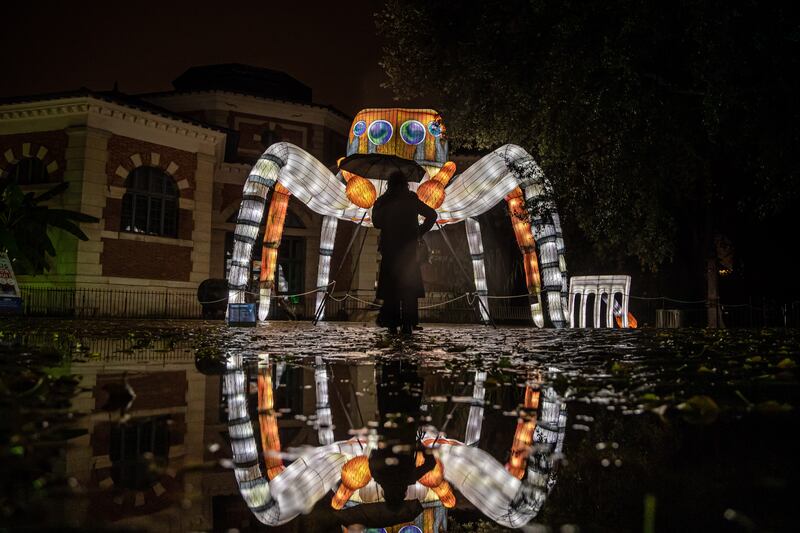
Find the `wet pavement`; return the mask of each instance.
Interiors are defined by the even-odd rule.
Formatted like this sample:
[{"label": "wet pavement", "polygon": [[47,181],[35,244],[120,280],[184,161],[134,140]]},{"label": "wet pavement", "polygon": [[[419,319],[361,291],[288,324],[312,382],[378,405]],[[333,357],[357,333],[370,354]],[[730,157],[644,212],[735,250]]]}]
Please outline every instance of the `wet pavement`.
[{"label": "wet pavement", "polygon": [[430,325],[410,338],[389,337],[375,327],[354,323],[273,323],[255,328],[229,328],[215,321],[86,321],[29,320],[0,322],[0,399],[2,403],[0,525],[17,528],[171,531],[382,531],[500,531],[506,528],[541,531],[794,531],[794,502],[800,480],[794,433],[798,421],[800,333],[790,330],[548,330]]}]

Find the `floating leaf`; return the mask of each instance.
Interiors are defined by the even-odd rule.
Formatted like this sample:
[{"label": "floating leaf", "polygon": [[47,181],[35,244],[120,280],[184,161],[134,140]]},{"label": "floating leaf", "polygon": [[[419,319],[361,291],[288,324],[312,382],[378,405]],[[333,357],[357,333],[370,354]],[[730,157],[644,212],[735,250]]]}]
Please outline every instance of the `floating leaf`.
[{"label": "floating leaf", "polygon": [[769,400],[760,403],[756,405],[756,409],[759,413],[764,414],[773,414],[789,412],[793,410],[793,408],[790,404],[782,403],[773,400]]},{"label": "floating leaf", "polygon": [[715,401],[710,397],[705,395],[695,395],[685,402],[681,403],[677,407],[683,414],[684,419],[689,423],[706,425],[714,422],[717,418],[719,414],[719,407]]}]

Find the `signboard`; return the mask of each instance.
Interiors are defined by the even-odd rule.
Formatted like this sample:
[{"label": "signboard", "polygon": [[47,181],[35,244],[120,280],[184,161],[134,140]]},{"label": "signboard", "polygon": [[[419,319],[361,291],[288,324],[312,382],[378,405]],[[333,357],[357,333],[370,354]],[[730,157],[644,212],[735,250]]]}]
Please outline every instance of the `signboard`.
[{"label": "signboard", "polygon": [[10,260],[5,252],[0,252],[0,312],[9,312],[16,313],[21,310],[21,305],[20,290],[14,275]]}]

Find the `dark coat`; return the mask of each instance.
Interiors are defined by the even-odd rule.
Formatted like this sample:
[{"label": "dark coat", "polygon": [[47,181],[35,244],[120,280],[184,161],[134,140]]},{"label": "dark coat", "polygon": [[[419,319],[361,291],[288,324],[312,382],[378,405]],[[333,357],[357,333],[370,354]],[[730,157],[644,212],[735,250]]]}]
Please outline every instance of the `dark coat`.
[{"label": "dark coat", "polygon": [[[436,221],[437,215],[435,211],[420,200],[415,193],[401,187],[389,190],[376,200],[372,212],[372,221],[374,226],[381,230],[379,249],[382,257],[377,288],[377,297],[381,299],[393,298],[400,299],[401,295],[413,291],[419,298],[425,295],[419,263],[417,259],[417,241],[425,233],[430,230]],[[425,220],[421,226],[418,222],[418,215],[423,216]]]}]

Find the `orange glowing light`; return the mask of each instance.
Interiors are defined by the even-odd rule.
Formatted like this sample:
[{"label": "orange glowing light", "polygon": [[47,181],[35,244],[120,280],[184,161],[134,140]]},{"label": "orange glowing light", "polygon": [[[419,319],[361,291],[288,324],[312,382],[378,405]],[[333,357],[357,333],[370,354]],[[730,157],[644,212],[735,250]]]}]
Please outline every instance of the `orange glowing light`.
[{"label": "orange glowing light", "polygon": [[352,176],[347,180],[346,189],[346,195],[351,202],[359,207],[366,209],[370,208],[375,202],[377,195],[376,190],[371,181],[358,175],[354,175],[348,172]]},{"label": "orange glowing light", "polygon": [[[638,322],[632,313],[628,312],[628,328],[633,329],[638,329]],[[619,328],[623,328],[622,317],[623,316],[619,315],[614,317]]]},{"label": "orange glowing light", "polygon": [[274,279],[277,260],[278,250],[282,236],[287,209],[290,195],[288,190],[280,184],[276,184],[273,193],[267,217],[267,223],[264,236],[260,277],[260,282],[270,286],[274,283]]},{"label": "orange glowing light", "polygon": [[441,484],[444,480],[444,474],[443,467],[438,459],[436,459],[434,468],[433,468],[420,478],[419,481],[424,486],[431,488],[435,487]]},{"label": "orange glowing light", "polygon": [[355,491],[367,485],[372,478],[369,468],[368,460],[368,456],[358,456],[348,460],[342,468],[341,483],[337,491],[332,500],[331,505],[333,509],[341,509],[350,498]]},{"label": "orange glowing light", "polygon": [[[532,414],[528,420],[520,419],[518,422],[512,446],[510,458],[506,466],[506,470],[520,480],[524,475],[532,443],[537,420],[536,415]],[[527,385],[525,393],[524,408],[529,409],[534,409],[538,408],[539,402],[539,391]]]},{"label": "orange glowing light", "polygon": [[268,478],[273,479],[285,469],[280,454],[281,448],[277,420],[274,409],[274,403],[271,376],[271,365],[259,366],[258,379],[258,407],[259,423],[264,461],[266,465]]},{"label": "orange glowing light", "polygon": [[430,207],[437,210],[442,204],[445,198],[445,194],[444,185],[432,179],[421,184],[417,191],[418,198]]},{"label": "orange glowing light", "polygon": [[524,205],[524,197],[521,189],[518,187],[506,197],[506,198],[514,232],[519,247],[523,255],[523,263],[526,276],[526,283],[530,294],[539,294],[541,286],[541,281],[535,244],[528,215]]},{"label": "orange glowing light", "polygon": [[432,489],[437,495],[440,501],[444,507],[449,509],[455,507],[456,503],[456,499],[448,482],[444,481]]},{"label": "orange glowing light", "polygon": [[419,186],[417,194],[420,199],[429,206],[434,209],[438,209],[442,204],[445,198],[445,188],[454,174],[456,169],[456,164],[448,160],[434,176]]}]

